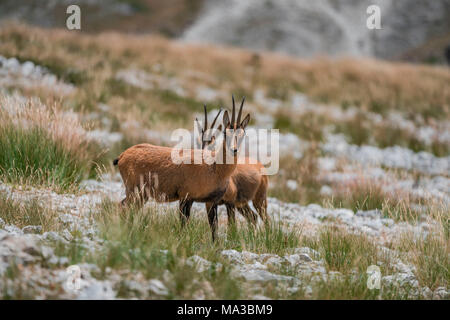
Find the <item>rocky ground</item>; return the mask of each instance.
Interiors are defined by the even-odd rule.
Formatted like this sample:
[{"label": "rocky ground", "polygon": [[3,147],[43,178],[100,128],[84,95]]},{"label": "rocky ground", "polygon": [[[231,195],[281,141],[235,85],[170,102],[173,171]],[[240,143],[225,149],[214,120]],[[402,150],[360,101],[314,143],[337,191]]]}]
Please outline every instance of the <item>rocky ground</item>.
[{"label": "rocky ground", "polygon": [[[117,294],[117,289],[124,279],[119,272],[110,270],[106,280],[97,280],[95,275],[99,273],[98,266],[90,264],[80,265],[82,277],[80,290],[71,290],[67,286],[69,258],[56,255],[49,242],[67,242],[73,240],[72,233],[75,229],[81,236],[83,245],[93,250],[104,243],[98,237],[91,215],[95,213],[96,206],[106,197],[111,197],[114,202],[123,197],[124,191],[118,175],[104,177],[103,181],[91,180],[83,182],[84,194],[80,195],[68,194],[57,194],[51,191],[31,188],[24,190],[13,188],[4,184],[0,185],[0,191],[19,201],[24,201],[34,198],[60,212],[59,219],[66,227],[61,231],[50,231],[40,234],[39,226],[26,226],[21,229],[0,220],[0,274],[4,274],[11,262],[22,266],[20,281],[25,282],[27,289],[33,298],[43,298],[114,299]],[[414,273],[414,266],[405,262],[403,253],[384,247],[402,233],[409,232],[421,237],[433,231],[435,222],[425,217],[420,223],[395,222],[391,219],[382,217],[381,212],[376,210],[354,212],[348,209],[328,209],[315,204],[304,206],[282,202],[274,198],[269,198],[268,210],[271,217],[287,223],[287,225],[300,226],[305,234],[315,234],[322,225],[335,221],[354,233],[363,233],[376,240],[382,255],[387,253],[391,258],[392,274],[382,275],[381,282],[407,288],[410,297],[441,299],[447,299],[450,293],[447,287],[438,287],[433,291],[426,287],[421,287]],[[314,281],[326,281],[330,277],[341,277],[338,271],[327,271],[324,261],[316,250],[307,247],[295,248],[293,254],[282,256],[274,254],[258,254],[246,251],[224,250],[220,253],[232,267],[232,275],[242,281],[242,285],[251,287],[254,292],[253,299],[265,299],[260,293],[262,287],[270,283],[275,283],[290,292],[305,290],[307,297],[311,292]],[[164,298],[168,293],[164,283],[167,279],[153,279],[147,280],[138,272],[124,282],[130,291],[138,291],[141,298]],[[195,266],[198,273],[222,267],[196,255],[187,258],[186,264]],[[204,216],[204,205],[195,203],[193,207],[194,216]],[[288,276],[277,273],[284,265],[294,269],[296,274]],[[221,232],[224,232],[226,220],[224,207],[220,211]],[[207,285],[203,291],[198,293],[197,299],[210,298]],[[46,270],[46,264],[58,267]],[[8,282],[14,282],[8,278],[4,287],[8,288]],[[177,208],[175,204],[163,205]],[[379,264],[384,263],[380,256]]]},{"label": "rocky ground", "polygon": [[[407,298],[448,299],[450,295],[449,287],[441,285],[432,289],[419,283],[415,265],[409,262],[408,252],[392,249],[392,244],[405,234],[418,238],[425,238],[436,233],[440,226],[435,217],[427,214],[428,203],[438,203],[447,220],[450,197],[450,155],[439,156],[423,150],[417,152],[402,146],[381,147],[368,144],[354,144],[343,134],[334,132],[331,125],[323,127],[324,138],[319,142],[320,155],[317,160],[320,176],[320,194],[330,198],[339,191],[339,186],[362,180],[376,182],[385,193],[396,195],[400,193],[416,200],[418,218],[410,221],[394,219],[380,209],[362,210],[352,208],[327,206],[324,202],[303,205],[268,197],[268,212],[272,220],[280,222],[286,228],[297,228],[306,237],[313,237],[326,225],[337,225],[351,234],[363,234],[376,244],[379,256],[373,265],[384,266],[389,273],[381,275],[381,282],[385,288],[392,286],[407,291]],[[40,225],[29,225],[19,228],[0,219],[0,295],[15,297],[18,291],[24,292],[23,297],[37,298],[115,299],[125,287],[132,297],[145,298],[168,298],[173,275],[167,270],[157,278],[148,279],[140,272],[129,272],[125,270],[108,269],[100,278],[98,265],[85,263],[79,265],[81,271],[80,288],[74,291],[68,282],[70,257],[58,254],[57,243],[70,244],[75,238],[78,244],[93,252],[102,248],[107,240],[101,238],[95,220],[99,205],[107,198],[118,203],[124,196],[124,188],[117,170],[108,168],[98,179],[83,180],[78,192],[57,193],[48,188],[0,182],[0,193],[20,203],[35,199],[41,205],[57,212],[60,228],[43,232]],[[199,273],[222,269],[226,263],[231,269],[231,276],[250,292],[249,299],[265,299],[263,287],[276,285],[280,290],[293,294],[302,291],[305,298],[312,297],[318,283],[327,283],[344,276],[339,271],[329,271],[322,253],[310,247],[302,246],[291,250],[289,254],[258,253],[228,249],[220,251],[223,263],[212,262],[199,255],[192,255],[184,261]],[[261,127],[268,128],[276,127],[276,119],[279,111],[288,109],[292,118],[308,112],[327,116],[333,124],[355,118],[356,108],[313,102],[305,95],[298,92],[287,101],[267,96],[263,89],[256,88],[247,107],[255,113],[253,128]],[[206,102],[229,98],[228,92],[218,90],[205,83],[193,86],[189,81],[190,77],[207,78],[207,74],[186,72],[176,77],[159,74],[160,65],[154,64],[153,72],[131,68],[119,69],[114,78],[142,90],[165,90],[184,98],[193,96],[198,100]],[[39,88],[69,95],[79,90],[75,86],[58,78],[47,69],[31,62],[0,56],[0,90],[13,99],[26,99],[24,91]],[[98,103],[96,111],[75,114],[81,119],[98,121],[96,127],[86,131],[88,138],[108,148],[124,140],[124,132],[138,131],[141,138],[170,145],[169,135],[163,130],[143,127],[138,118],[122,122],[121,131],[114,131],[110,117],[103,116],[113,109],[107,103]],[[443,118],[432,125],[408,119],[401,114],[392,112],[380,119],[378,114],[367,112],[367,117],[374,123],[386,121],[398,123],[426,146],[437,141],[442,144],[450,143],[449,121]],[[281,132],[280,137],[280,156],[301,160],[312,143],[292,132]],[[194,295],[198,300],[215,298],[214,290],[206,281]],[[288,179],[283,182],[291,192],[300,192],[300,179]],[[225,208],[220,208],[220,236],[225,238],[226,222]],[[201,219],[205,216],[203,204],[196,203],[193,207],[194,217]],[[162,215],[169,209],[176,209],[177,203],[157,205]],[[281,187],[271,179],[271,190]]]}]

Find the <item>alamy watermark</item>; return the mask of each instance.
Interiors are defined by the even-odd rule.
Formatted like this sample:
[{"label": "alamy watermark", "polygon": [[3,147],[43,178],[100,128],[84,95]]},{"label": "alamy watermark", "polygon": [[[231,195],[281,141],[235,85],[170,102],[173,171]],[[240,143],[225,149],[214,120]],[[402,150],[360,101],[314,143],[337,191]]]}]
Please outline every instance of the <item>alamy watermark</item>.
[{"label": "alamy watermark", "polygon": [[[66,12],[69,15],[66,20],[66,25],[67,29],[72,30],[81,30],[81,10],[78,5],[72,4],[67,7]],[[381,29],[381,10],[379,6],[374,4],[368,6],[365,12],[369,15],[366,21],[366,27],[371,30],[377,29]]]},{"label": "alamy watermark", "polygon": [[366,25],[368,29],[372,30],[377,29],[381,29],[381,10],[379,6],[377,5],[371,5],[367,7],[366,12],[369,16],[366,21]]},{"label": "alamy watermark", "polygon": [[71,5],[67,7],[66,12],[66,13],[71,15],[67,17],[66,21],[66,25],[67,29],[72,30],[80,30],[81,28],[81,10],[79,6],[77,5]]},{"label": "alamy watermark", "polygon": [[[252,164],[261,163],[264,167],[262,174],[267,175],[274,175],[278,173],[279,167],[279,129],[256,129],[252,128],[245,130],[240,129],[236,130],[231,130],[227,129],[225,133],[217,129],[210,129],[206,131],[204,136],[209,137],[207,147],[203,151],[197,150],[193,152],[191,146],[193,141],[199,142],[202,136],[195,125],[193,135],[189,130],[180,128],[172,132],[171,138],[176,144],[172,150],[171,157],[173,163],[178,164],[235,164]],[[236,157],[233,151],[236,147],[237,152]],[[197,142],[197,147],[202,144]],[[225,154],[222,152],[225,147]]]},{"label": "alamy watermark", "polygon": [[73,292],[78,291],[81,289],[81,285],[82,281],[81,276],[81,270],[79,266],[77,265],[72,265],[68,267],[67,267],[66,271],[67,275],[67,278],[63,285],[64,289],[69,292]]},{"label": "alamy watermark", "polygon": [[381,287],[381,272],[380,267],[379,267],[375,265],[372,265],[367,268],[366,273],[368,274],[367,285],[368,289],[372,290],[374,289],[378,289],[378,291]]}]

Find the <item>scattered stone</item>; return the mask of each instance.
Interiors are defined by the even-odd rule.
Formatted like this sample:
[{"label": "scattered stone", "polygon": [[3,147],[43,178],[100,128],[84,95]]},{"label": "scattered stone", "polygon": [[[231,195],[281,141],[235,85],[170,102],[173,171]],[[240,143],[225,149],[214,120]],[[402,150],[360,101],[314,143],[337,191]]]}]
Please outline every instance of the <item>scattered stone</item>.
[{"label": "scattered stone", "polygon": [[447,175],[450,169],[450,156],[440,158],[423,151],[416,153],[409,149],[399,146],[395,146],[382,149],[373,146],[363,145],[364,146],[351,145],[346,142],[345,136],[341,135],[330,135],[327,143],[324,143],[323,150],[328,153],[337,156],[343,156],[362,165],[383,166],[396,169],[416,170],[425,174],[440,175]]},{"label": "scattered stone", "polygon": [[382,213],[380,210],[376,209],[375,210],[371,210],[365,211],[358,210],[356,213],[357,216],[365,217],[369,217],[372,219],[380,219],[382,215]]},{"label": "scattered stone", "polygon": [[148,290],[152,293],[161,296],[167,296],[168,294],[168,290],[164,284],[164,283],[157,279],[150,279],[148,283]]},{"label": "scattered stone", "polygon": [[0,55],[0,86],[16,86],[24,88],[34,88],[38,87],[43,88],[67,95],[75,89],[73,85],[65,83],[57,79],[57,77],[49,72],[46,68],[36,65],[32,61],[27,61],[21,64],[17,59],[13,57],[8,59]]},{"label": "scattered stone", "polygon": [[293,191],[297,190],[298,186],[298,184],[296,180],[293,180],[291,179],[286,181],[286,185],[289,189]]},{"label": "scattered stone", "polygon": [[450,297],[450,291],[446,289],[448,288],[443,287],[440,287],[436,288],[432,296],[434,300],[435,299],[444,300],[448,300]]},{"label": "scattered stone", "polygon": [[271,299],[263,295],[254,295],[250,298],[253,300],[271,300]]},{"label": "scattered stone", "polygon": [[50,241],[61,242],[67,242],[67,240],[66,240],[56,232],[52,231],[48,231],[50,232],[45,232],[43,235],[43,239]]},{"label": "scattered stone", "polygon": [[66,229],[64,229],[61,233],[62,237],[66,240],[69,241],[73,240],[73,237],[71,233]]},{"label": "scattered stone", "polygon": [[276,255],[272,256],[269,257],[269,258],[265,260],[264,264],[270,267],[277,268],[281,268],[283,261],[284,263],[283,259]]},{"label": "scattered stone", "polygon": [[42,226],[36,226],[30,225],[22,228],[22,232],[25,234],[38,234],[42,233]]},{"label": "scattered stone", "polygon": [[53,248],[43,245],[44,246],[40,246],[40,252],[43,258],[46,259],[52,259],[50,258],[54,257],[54,252]]},{"label": "scattered stone", "polygon": [[92,278],[88,281],[83,281],[82,287],[77,294],[77,299],[82,300],[110,300],[115,298],[116,294],[112,287],[112,284],[108,281],[100,281]]},{"label": "scattered stone", "polygon": [[37,244],[38,240],[35,235],[29,234],[21,235],[10,233],[6,231],[0,230],[0,276],[8,268],[9,262],[14,261],[15,264],[19,264],[26,265],[39,261],[41,258],[41,253]]},{"label": "scattered stone", "polygon": [[299,257],[300,261],[309,262],[313,261],[311,257],[307,254],[300,254]]},{"label": "scattered stone", "polygon": [[297,254],[287,255],[284,257],[289,263],[292,267],[294,267],[302,263],[314,261],[308,256],[310,255],[303,253],[300,254]]},{"label": "scattered stone", "polygon": [[304,254],[310,257],[311,260],[311,256],[314,260],[316,260],[320,259],[320,253],[317,251],[311,248],[307,247],[303,247],[299,248],[295,248],[294,253],[301,255]]},{"label": "scattered stone", "polygon": [[241,258],[241,254],[237,251],[232,249],[230,250],[224,250],[221,252],[222,256],[226,259],[232,264],[243,264],[243,259]]},{"label": "scattered stone", "polygon": [[139,298],[144,298],[148,295],[147,294],[148,289],[146,285],[140,282],[133,280],[128,280],[128,279],[121,282],[121,285],[128,291]]},{"label": "scattered stone", "polygon": [[211,262],[197,255],[195,255],[190,257],[186,260],[186,264],[190,266],[195,268],[197,272],[203,272],[210,269],[212,264]]},{"label": "scattered stone", "polygon": [[277,282],[282,281],[295,282],[296,279],[292,277],[282,275],[278,275],[263,269],[255,269],[247,268],[244,270],[240,271],[240,277],[242,277],[245,281],[254,282],[268,282],[273,281]]}]

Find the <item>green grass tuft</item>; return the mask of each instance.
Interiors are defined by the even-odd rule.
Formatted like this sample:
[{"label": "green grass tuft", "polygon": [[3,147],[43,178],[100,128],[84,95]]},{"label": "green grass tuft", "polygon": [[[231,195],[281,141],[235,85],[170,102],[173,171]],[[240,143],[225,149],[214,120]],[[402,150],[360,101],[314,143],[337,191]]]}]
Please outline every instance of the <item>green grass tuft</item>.
[{"label": "green grass tuft", "polygon": [[4,194],[0,194],[0,218],[7,224],[11,224],[17,227],[22,228],[26,226],[41,226],[41,233],[48,231],[53,231],[58,228],[58,216],[57,212],[41,205],[37,199],[33,199],[19,202],[12,199]]},{"label": "green grass tuft", "polygon": [[7,181],[13,183],[25,182],[32,185],[55,186],[61,191],[67,190],[76,185],[89,174],[90,164],[88,160],[80,158],[75,154],[66,150],[62,144],[52,140],[44,130],[39,128],[26,129],[8,125],[0,127],[0,148],[2,151],[0,154],[0,172],[3,178]]},{"label": "green grass tuft", "polygon": [[411,261],[416,267],[415,273],[421,285],[427,286],[432,289],[435,289],[440,286],[447,287],[450,276],[449,239],[442,235],[432,234],[423,238],[415,239],[412,237],[407,237],[403,239],[400,246],[402,250],[410,253]]},{"label": "green grass tuft", "polygon": [[377,249],[376,245],[363,235],[350,233],[333,226],[329,226],[322,229],[319,236],[318,243],[319,248],[326,263],[328,268],[331,270],[347,273],[351,272],[355,267],[361,272],[365,272],[370,265],[376,265],[377,261]]}]

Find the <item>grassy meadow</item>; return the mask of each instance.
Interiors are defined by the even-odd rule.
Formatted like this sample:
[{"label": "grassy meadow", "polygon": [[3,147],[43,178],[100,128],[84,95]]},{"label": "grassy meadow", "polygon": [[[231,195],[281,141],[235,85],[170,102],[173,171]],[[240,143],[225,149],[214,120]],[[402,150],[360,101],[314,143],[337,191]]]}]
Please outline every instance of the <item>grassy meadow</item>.
[{"label": "grassy meadow", "polygon": [[[9,83],[0,81],[0,230],[13,226],[25,234],[24,227],[37,226],[31,233],[39,237],[36,246],[51,248],[53,260],[41,252],[31,262],[9,259],[3,273],[0,263],[0,298],[11,299],[34,298],[73,298],[64,292],[61,281],[52,283],[57,273],[74,264],[93,266],[89,275],[97,281],[110,281],[118,298],[169,299],[257,299],[263,296],[274,299],[431,299],[439,288],[448,292],[450,243],[448,197],[425,199],[407,190],[389,189],[393,181],[449,179],[449,173],[435,175],[412,169],[380,167],[391,179],[367,179],[365,170],[340,157],[336,157],[334,173],[356,175],[349,181],[326,182],[327,177],[320,163],[326,155],[322,147],[330,134],[342,134],[351,145],[384,148],[399,146],[417,153],[426,152],[437,158],[448,159],[450,147],[437,133],[425,142],[417,137],[415,128],[426,127],[443,134],[447,130],[450,117],[449,68],[363,59],[317,57],[307,60],[267,53],[258,53],[232,48],[189,45],[160,37],[103,33],[95,35],[51,29],[42,29],[19,24],[8,24],[0,26],[0,56],[17,59],[20,64],[30,61],[56,76],[56,83],[12,79]],[[143,208],[121,209],[108,190],[91,192],[83,184],[87,179],[98,181],[118,173],[111,161],[129,146],[144,142],[170,146],[170,131],[179,128],[191,128],[204,103],[211,107],[229,106],[232,92],[236,97],[246,96],[248,113],[267,115],[283,135],[292,134],[301,142],[302,158],[282,153],[279,174],[270,177],[269,198],[292,205],[300,212],[308,205],[317,204],[328,210],[348,209],[352,212],[376,210],[384,222],[402,227],[395,237],[379,236],[349,227],[341,218],[325,217],[314,227],[281,219],[283,212],[273,213],[270,225],[251,228],[242,220],[234,227],[227,228],[226,218],[220,217],[219,239],[213,244],[203,206],[182,230],[176,208],[151,202]],[[400,261],[409,266],[420,288],[427,287],[431,295],[424,291],[414,292],[409,283],[383,282],[381,289],[367,289],[367,267],[378,264],[383,275],[395,275]],[[298,113],[291,106],[294,93],[305,95],[312,104],[325,107]],[[302,263],[290,263],[305,246],[317,253],[307,271]],[[245,278],[245,268],[252,264],[256,276],[278,275],[266,281]],[[89,210],[81,212],[74,200],[87,201],[91,196],[99,198]],[[405,226],[421,224],[429,222],[428,233],[419,236]],[[97,134],[119,134],[122,139],[106,144]],[[142,285],[157,278],[165,287],[159,291]],[[258,92],[264,92],[265,101],[276,101],[278,108],[265,107]],[[352,113],[347,117],[335,117],[327,108]],[[30,269],[50,280],[38,282],[30,274]],[[400,115],[413,129],[401,125],[391,114]],[[66,222],[60,216],[72,214],[77,223]],[[229,259],[224,250],[237,250],[237,257]],[[56,204],[51,206],[41,195],[54,197]],[[262,126],[255,116],[250,125]],[[57,90],[61,83],[72,89]],[[62,235],[63,239],[52,237],[53,233]],[[330,191],[323,192],[325,183]]]}]

